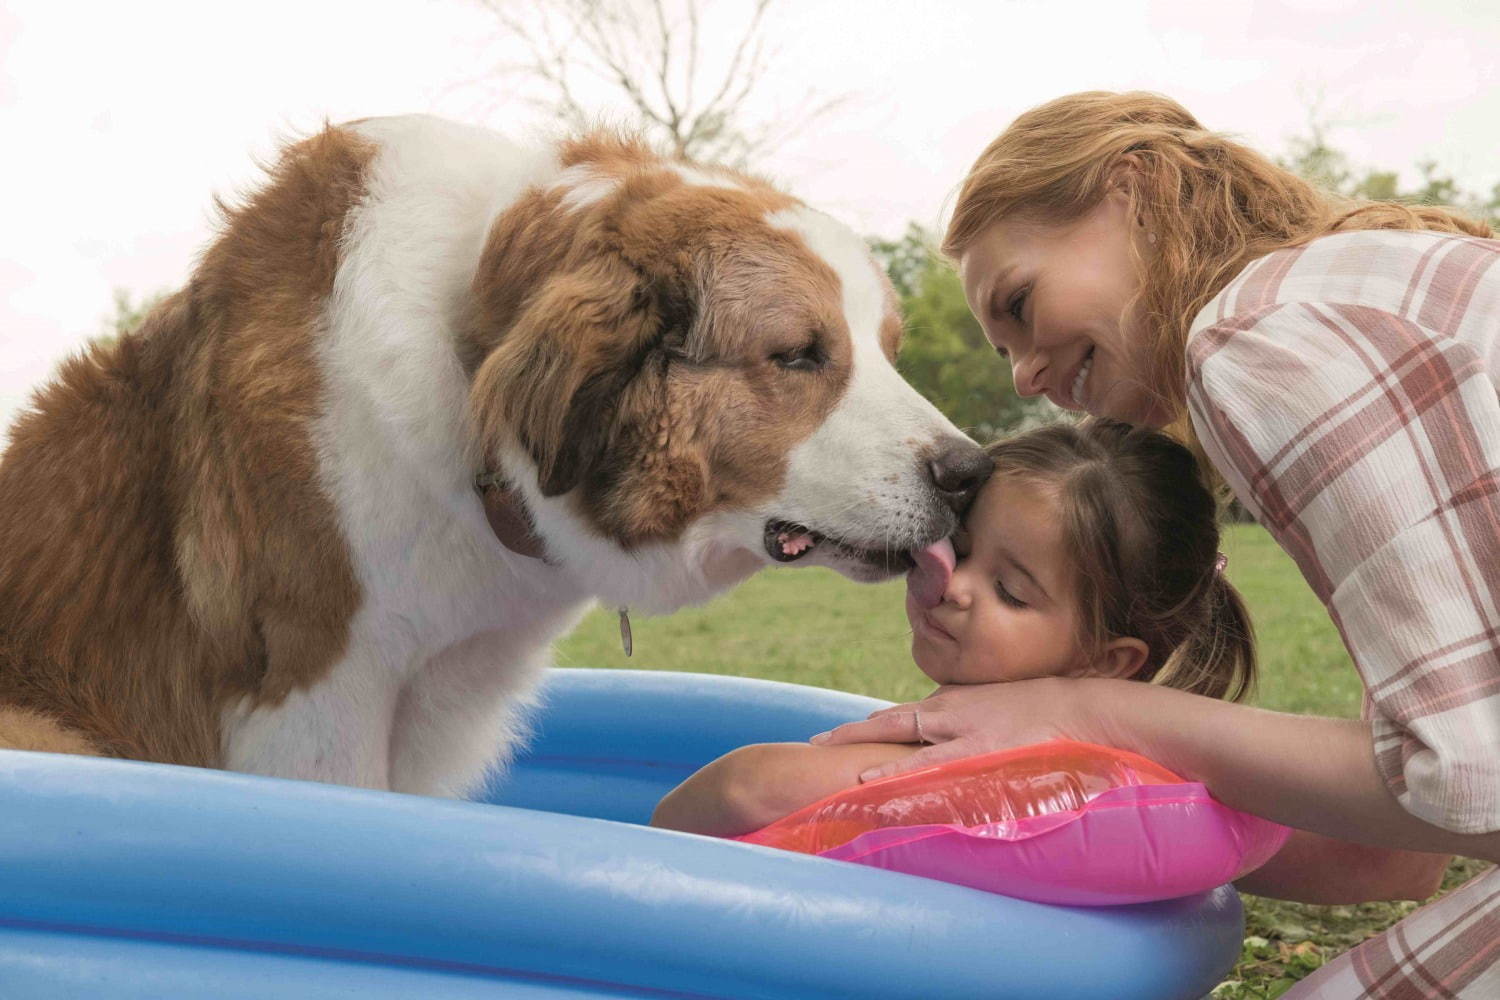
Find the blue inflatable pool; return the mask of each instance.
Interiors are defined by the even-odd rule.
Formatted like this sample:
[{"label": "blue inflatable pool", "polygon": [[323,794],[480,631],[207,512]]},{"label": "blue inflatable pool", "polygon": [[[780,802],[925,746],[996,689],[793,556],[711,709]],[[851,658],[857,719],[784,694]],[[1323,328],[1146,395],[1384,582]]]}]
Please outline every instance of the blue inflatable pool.
[{"label": "blue inflatable pool", "polygon": [[532,749],[476,802],[453,802],[170,766],[0,751],[0,998],[228,998],[693,997],[1089,998],[1165,1000],[1203,996],[1239,953],[1243,918],[1232,888],[1159,904],[1099,909],[1052,908],[884,871],[642,827],[660,794],[710,758],[745,742],[799,739],[882,704],[852,695],[744,679],[634,671],[559,670],[551,676]]}]

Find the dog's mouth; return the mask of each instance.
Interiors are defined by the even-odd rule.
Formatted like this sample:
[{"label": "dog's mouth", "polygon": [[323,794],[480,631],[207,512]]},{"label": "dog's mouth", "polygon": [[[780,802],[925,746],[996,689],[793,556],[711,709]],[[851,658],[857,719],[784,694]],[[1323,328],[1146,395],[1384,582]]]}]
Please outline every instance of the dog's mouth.
[{"label": "dog's mouth", "polygon": [[862,563],[882,569],[891,575],[907,572],[916,565],[910,550],[879,547],[864,547],[845,540],[832,538],[798,523],[781,520],[766,521],[764,532],[764,546],[769,556],[777,562],[787,564],[800,560],[818,551],[839,559]]}]

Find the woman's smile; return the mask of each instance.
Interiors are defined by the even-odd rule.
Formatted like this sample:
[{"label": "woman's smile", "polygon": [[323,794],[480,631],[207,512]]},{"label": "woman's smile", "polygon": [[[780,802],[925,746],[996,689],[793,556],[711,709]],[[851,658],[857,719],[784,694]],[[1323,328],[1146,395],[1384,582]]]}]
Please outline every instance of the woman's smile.
[{"label": "woman's smile", "polygon": [[1090,347],[1086,353],[1084,359],[1071,383],[1070,392],[1073,408],[1082,409],[1087,409],[1087,398],[1084,391],[1087,380],[1092,368],[1094,353],[1094,348]]},{"label": "woman's smile", "polygon": [[[1046,226],[1023,219],[1001,219],[979,236],[963,254],[959,264],[965,294],[990,343],[1011,360],[1016,391],[1025,396],[1042,394],[1060,408],[1134,422],[1161,423],[1154,409],[1143,343],[1128,317],[1141,287],[1135,234],[1124,193],[1111,194],[1081,218],[1060,226]],[[1022,307],[994,307],[1007,302],[1022,302]]]}]

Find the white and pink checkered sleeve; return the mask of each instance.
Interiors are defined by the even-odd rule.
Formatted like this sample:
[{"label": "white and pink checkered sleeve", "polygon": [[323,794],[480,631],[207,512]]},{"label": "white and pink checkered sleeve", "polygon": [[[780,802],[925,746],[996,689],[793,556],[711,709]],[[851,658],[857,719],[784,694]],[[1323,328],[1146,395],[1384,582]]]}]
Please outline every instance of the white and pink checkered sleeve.
[{"label": "white and pink checkered sleeve", "polygon": [[1256,261],[1199,316],[1188,346],[1189,415],[1209,457],[1244,503],[1294,559],[1337,625],[1364,682],[1373,716],[1376,763],[1403,807],[1426,821],[1463,834],[1500,830],[1500,409],[1491,352],[1500,340],[1500,243],[1428,233],[1338,235]]}]

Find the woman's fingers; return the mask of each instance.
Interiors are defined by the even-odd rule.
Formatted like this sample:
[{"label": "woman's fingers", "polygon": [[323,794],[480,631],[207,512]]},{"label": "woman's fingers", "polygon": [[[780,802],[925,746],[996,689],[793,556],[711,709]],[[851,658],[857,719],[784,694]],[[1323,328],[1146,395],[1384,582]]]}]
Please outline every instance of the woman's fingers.
[{"label": "woman's fingers", "polygon": [[868,742],[917,743],[930,744],[953,739],[953,729],[946,714],[924,706],[925,701],[912,704],[897,706],[874,713],[865,720],[843,724],[828,732],[818,734],[810,738],[809,742],[820,745]]},{"label": "woman's fingers", "polygon": [[910,714],[915,709],[919,708],[922,703],[918,702],[910,703],[898,704],[874,711],[867,716],[868,720],[880,717],[894,715]]},{"label": "woman's fingers", "polygon": [[874,718],[878,716],[908,714],[916,710],[921,710],[924,714],[924,721],[927,712],[945,707],[948,703],[947,699],[952,697],[950,693],[955,689],[951,686],[940,686],[934,690],[932,694],[920,700],[912,702],[895,704],[872,712],[867,718]]},{"label": "woman's fingers", "polygon": [[901,706],[905,711],[890,709],[877,712],[865,720],[842,724],[830,731],[818,734],[810,738],[809,743],[823,745],[867,742],[914,743],[933,739],[928,716],[921,719],[922,733],[918,732],[916,711],[920,710],[915,706]]},{"label": "woman's fingers", "polygon": [[1098,705],[1123,681],[1063,678],[1039,678],[1008,683],[941,687],[924,700],[882,708],[862,721],[847,723],[812,738],[815,744],[878,743],[928,743],[897,763],[875,767],[860,777],[866,781],[966,756],[1058,738],[1101,742]]},{"label": "woman's fingers", "polygon": [[959,739],[924,747],[901,759],[873,767],[860,774],[860,781],[866,783],[895,775],[972,755],[974,751],[966,741]]}]

